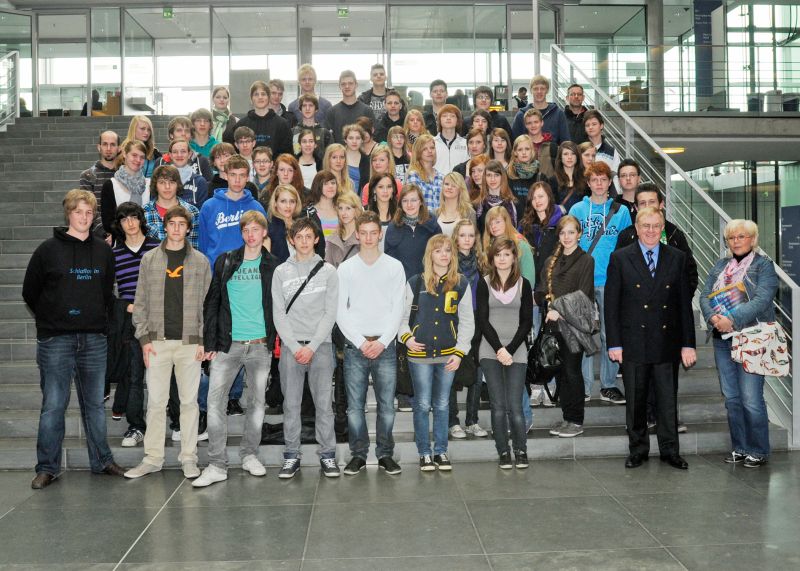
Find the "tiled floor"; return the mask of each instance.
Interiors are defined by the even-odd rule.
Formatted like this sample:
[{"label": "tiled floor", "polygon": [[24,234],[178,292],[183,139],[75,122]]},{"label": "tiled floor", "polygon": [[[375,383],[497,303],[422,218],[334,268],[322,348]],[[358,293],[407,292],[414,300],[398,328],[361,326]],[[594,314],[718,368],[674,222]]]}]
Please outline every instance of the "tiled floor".
[{"label": "tiled floor", "polygon": [[800,569],[800,453],[778,453],[765,468],[753,470],[723,464],[719,456],[688,456],[690,471],[677,471],[653,459],[641,468],[626,471],[621,458],[534,461],[527,471],[501,471],[492,463],[456,464],[453,473],[421,473],[407,464],[402,475],[391,477],[372,467],[357,476],[328,480],[309,467],[291,481],[279,481],[273,468],[265,478],[255,478],[233,469],[227,482],[196,490],[175,469],[132,481],[68,471],[46,491],[30,490],[31,473],[0,471],[0,569],[124,570],[380,569],[447,570],[510,569],[673,570]]}]

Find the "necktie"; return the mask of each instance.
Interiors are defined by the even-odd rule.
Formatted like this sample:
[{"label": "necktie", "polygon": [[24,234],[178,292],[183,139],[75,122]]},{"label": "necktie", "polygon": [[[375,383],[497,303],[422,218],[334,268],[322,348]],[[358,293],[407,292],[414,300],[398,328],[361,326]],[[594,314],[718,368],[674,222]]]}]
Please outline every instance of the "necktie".
[{"label": "necktie", "polygon": [[655,275],[656,267],[654,259],[654,254],[653,250],[649,250],[646,252],[647,258],[647,265],[652,277],[656,276]]}]

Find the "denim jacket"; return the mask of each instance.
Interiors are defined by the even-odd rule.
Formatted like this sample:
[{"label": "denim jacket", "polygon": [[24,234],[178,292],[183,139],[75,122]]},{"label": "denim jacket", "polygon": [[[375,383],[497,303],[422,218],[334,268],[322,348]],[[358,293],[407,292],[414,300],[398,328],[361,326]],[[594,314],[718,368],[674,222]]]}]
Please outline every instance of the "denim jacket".
[{"label": "denim jacket", "polygon": [[[749,301],[742,304],[732,310],[728,316],[733,322],[734,330],[739,330],[753,325],[758,322],[767,322],[775,320],[775,312],[773,302],[778,288],[778,280],[773,263],[767,256],[757,253],[746,274],[744,284],[748,295]],[[730,260],[730,256],[719,260],[710,271],[699,299],[701,310],[704,318],[707,323],[714,314],[708,296],[712,291],[717,278]]]}]

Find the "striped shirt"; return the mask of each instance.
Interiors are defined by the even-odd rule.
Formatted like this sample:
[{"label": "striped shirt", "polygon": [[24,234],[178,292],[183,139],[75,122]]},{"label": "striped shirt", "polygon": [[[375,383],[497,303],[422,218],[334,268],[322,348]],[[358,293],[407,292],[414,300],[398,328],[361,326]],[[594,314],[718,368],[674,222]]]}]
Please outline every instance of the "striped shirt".
[{"label": "striped shirt", "polygon": [[158,246],[160,242],[152,237],[147,236],[137,252],[130,250],[127,245],[123,242],[115,244],[113,251],[115,266],[115,274],[119,299],[126,300],[132,302],[134,301],[138,280],[141,261],[144,254]]}]

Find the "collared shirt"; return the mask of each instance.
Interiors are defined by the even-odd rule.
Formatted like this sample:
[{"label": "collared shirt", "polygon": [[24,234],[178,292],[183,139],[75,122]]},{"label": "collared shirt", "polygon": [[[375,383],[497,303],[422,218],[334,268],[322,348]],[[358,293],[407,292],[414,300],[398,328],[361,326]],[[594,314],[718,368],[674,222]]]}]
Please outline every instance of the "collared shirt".
[{"label": "collared shirt", "polygon": [[648,259],[647,252],[652,250],[653,254],[653,258],[655,267],[656,269],[658,266],[658,262],[660,247],[660,243],[655,246],[651,248],[647,247],[639,240],[639,245],[646,265],[648,265]]},{"label": "collared shirt", "polygon": [[422,179],[416,171],[412,171],[408,175],[406,184],[416,184],[422,191],[425,202],[429,212],[434,212],[438,209],[439,205],[441,190],[444,176],[440,171],[435,171],[433,179],[429,182]]},{"label": "collared shirt", "polygon": [[[147,235],[162,242],[166,237],[166,232],[163,223],[163,219],[159,214],[157,209],[155,200],[150,200],[143,208],[148,229]],[[194,248],[197,248],[198,240],[198,232],[199,210],[193,205],[178,197],[178,203],[189,211],[193,217],[191,228],[189,235],[189,241]]]}]

